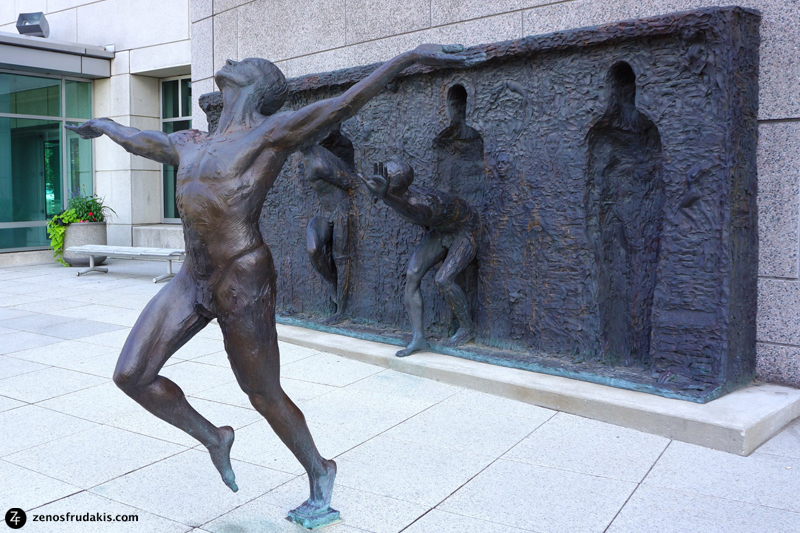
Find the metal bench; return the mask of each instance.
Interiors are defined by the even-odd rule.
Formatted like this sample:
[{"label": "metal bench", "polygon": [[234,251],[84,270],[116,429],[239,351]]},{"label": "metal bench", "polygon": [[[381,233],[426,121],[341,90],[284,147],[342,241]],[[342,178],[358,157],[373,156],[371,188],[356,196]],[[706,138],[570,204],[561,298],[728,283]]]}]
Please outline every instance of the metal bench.
[{"label": "metal bench", "polygon": [[95,266],[94,261],[95,256],[103,256],[115,258],[119,258],[153,260],[166,260],[168,263],[168,269],[167,273],[153,279],[154,284],[169,279],[175,275],[172,268],[172,261],[183,261],[185,257],[185,251],[180,249],[171,249],[115,246],[103,245],[84,245],[84,246],[67,247],[67,251],[75,254],[88,255],[90,263],[89,268],[78,272],[77,275],[79,276],[93,271],[107,273],[108,269],[103,267]]}]

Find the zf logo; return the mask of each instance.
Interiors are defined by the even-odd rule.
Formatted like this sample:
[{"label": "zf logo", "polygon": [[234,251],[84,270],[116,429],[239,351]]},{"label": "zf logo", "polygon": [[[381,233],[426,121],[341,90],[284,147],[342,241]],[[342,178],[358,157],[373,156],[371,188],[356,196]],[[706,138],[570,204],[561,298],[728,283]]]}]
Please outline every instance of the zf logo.
[{"label": "zf logo", "polygon": [[13,529],[18,529],[24,526],[27,520],[27,516],[23,510],[19,508],[13,508],[8,510],[5,516],[5,521],[8,526]]}]

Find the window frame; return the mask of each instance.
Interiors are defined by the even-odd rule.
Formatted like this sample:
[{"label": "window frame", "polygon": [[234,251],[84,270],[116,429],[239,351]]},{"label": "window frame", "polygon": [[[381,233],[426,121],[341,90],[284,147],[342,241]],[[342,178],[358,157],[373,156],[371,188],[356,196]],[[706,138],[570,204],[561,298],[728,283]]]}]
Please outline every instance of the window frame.
[{"label": "window frame", "polygon": [[[58,117],[8,113],[0,113],[0,118],[17,118],[61,122],[61,180],[62,190],[61,207],[62,211],[67,208],[69,200],[67,149],[67,137],[64,126],[70,122],[82,123],[90,119],[69,117],[66,116],[66,81],[73,81],[90,83],[90,96],[92,100],[90,107],[90,115],[94,116],[94,85],[93,80],[85,78],[3,68],[0,68],[0,73],[6,74],[55,79],[60,80],[60,113]],[[47,225],[49,219],[42,221],[12,222],[0,222],[0,229],[43,227]],[[92,186],[91,194],[96,194],[95,163],[96,159],[95,148],[95,143],[92,143],[92,159],[91,164]],[[25,251],[46,250],[50,246],[35,247],[9,248],[0,248],[0,253]]]},{"label": "window frame", "polygon": [[[181,80],[188,79],[191,85],[191,75],[181,75],[159,79],[159,128],[163,133],[165,123],[186,121],[189,120],[191,129],[192,123],[192,115],[185,116],[181,115],[183,108],[183,90]],[[163,83],[171,81],[178,81],[178,116],[170,118],[163,118],[164,111],[163,108]],[[160,170],[160,199],[161,221],[165,224],[181,224],[180,218],[169,218],[165,217],[165,184],[164,165],[162,164]],[[191,101],[189,112],[191,113]]]}]

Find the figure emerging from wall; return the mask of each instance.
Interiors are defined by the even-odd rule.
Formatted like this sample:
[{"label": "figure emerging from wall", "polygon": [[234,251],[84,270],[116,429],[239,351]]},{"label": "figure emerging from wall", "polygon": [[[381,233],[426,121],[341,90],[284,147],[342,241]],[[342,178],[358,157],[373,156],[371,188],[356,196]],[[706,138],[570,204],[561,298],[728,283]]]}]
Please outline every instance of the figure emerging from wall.
[{"label": "figure emerging from wall", "polygon": [[465,292],[455,282],[457,275],[465,269],[476,256],[481,227],[479,215],[465,200],[445,192],[427,187],[413,185],[414,173],[412,167],[404,162],[395,160],[375,165],[374,174],[371,178],[361,178],[369,191],[409,222],[423,226],[428,230],[412,256],[407,271],[405,301],[412,327],[413,338],[409,345],[395,354],[400,358],[428,348],[428,344],[424,329],[424,307],[420,285],[425,274],[438,263],[442,262],[434,281],[459,322],[459,328],[453,336],[444,343],[449,346],[459,346],[474,338],[474,327]]},{"label": "figure emerging from wall", "polygon": [[461,46],[424,45],[388,61],[339,96],[314,103],[293,112],[277,113],[287,99],[288,87],[283,74],[273,63],[263,59],[228,60],[214,77],[222,92],[223,108],[216,131],[211,134],[192,129],[169,134],[126,127],[106,118],[92,119],[79,126],[65,126],[87,139],[106,135],[129,152],[178,167],[176,195],[184,232],[187,262],[173,280],[153,298],[135,324],[123,348],[114,373],[114,382],[127,394],[153,414],[190,434],[205,446],[228,488],[237,489],[229,455],[235,434],[230,426],[216,427],[190,406],[182,390],[172,381],[158,374],[169,357],[216,317],[219,322],[235,377],[251,402],[304,467],[309,477],[310,498],[288,514],[291,520],[311,529],[338,520],[338,512],[329,508],[337,464],[320,456],[303,415],[281,388],[279,351],[275,323],[276,275],[270,250],[263,238],[258,223],[267,194],[291,153],[309,148],[380,93],[387,83],[412,64],[463,67],[485,60],[482,54],[465,55]]},{"label": "figure emerging from wall", "polygon": [[322,142],[303,151],[305,176],[318,194],[321,211],[309,221],[306,230],[307,251],[312,264],[319,274],[331,285],[336,312],[324,322],[335,325],[343,320],[351,281],[352,247],[351,239],[354,234],[355,219],[353,212],[352,191],[357,184],[354,166],[354,150],[351,142],[337,127]]},{"label": "figure emerging from wall", "polygon": [[623,62],[613,66],[608,75],[608,107],[588,133],[589,160],[586,199],[586,222],[588,238],[596,260],[597,299],[601,331],[601,353],[610,362],[622,361],[625,365],[649,363],[652,307],[664,214],[665,193],[662,172],[662,150],[660,136],[656,126],[636,108],[636,77],[630,66]]},{"label": "figure emerging from wall", "polygon": [[436,171],[440,186],[464,199],[472,205],[478,205],[482,202],[486,187],[486,180],[484,166],[484,144],[481,133],[467,124],[467,114],[468,94],[463,85],[456,84],[449,88],[447,98],[447,107],[450,124],[435,137],[433,144],[437,152],[437,164]]}]

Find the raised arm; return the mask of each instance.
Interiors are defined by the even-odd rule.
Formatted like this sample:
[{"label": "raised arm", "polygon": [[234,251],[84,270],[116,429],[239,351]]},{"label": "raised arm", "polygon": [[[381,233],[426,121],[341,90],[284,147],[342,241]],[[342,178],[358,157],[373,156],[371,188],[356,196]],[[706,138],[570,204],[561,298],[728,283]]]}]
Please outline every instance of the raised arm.
[{"label": "raised arm", "polygon": [[65,125],[67,129],[73,131],[85,139],[94,138],[105,135],[131,153],[166,164],[178,166],[179,160],[178,152],[166,133],[155,131],[142,131],[134,128],[121,125],[108,118],[90,119],[79,126]]},{"label": "raised arm", "polygon": [[402,217],[407,220],[418,225],[431,226],[433,221],[433,212],[429,206],[409,202],[405,196],[399,196],[389,191],[389,179],[386,173],[385,168],[382,164],[377,166],[374,175],[369,178],[365,178],[360,174],[357,175],[372,194],[378,198],[382,199],[385,203]]},{"label": "raised arm", "polygon": [[368,101],[381,92],[383,88],[403,70],[415,63],[433,66],[468,67],[486,60],[483,53],[464,54],[462,45],[445,45],[425,44],[385,62],[367,77],[354,85],[340,96],[311,104],[287,116],[273,131],[273,138],[279,145],[295,150],[303,148],[304,144],[315,141],[317,136],[324,134],[333,127],[351,117],[361,109]]}]

